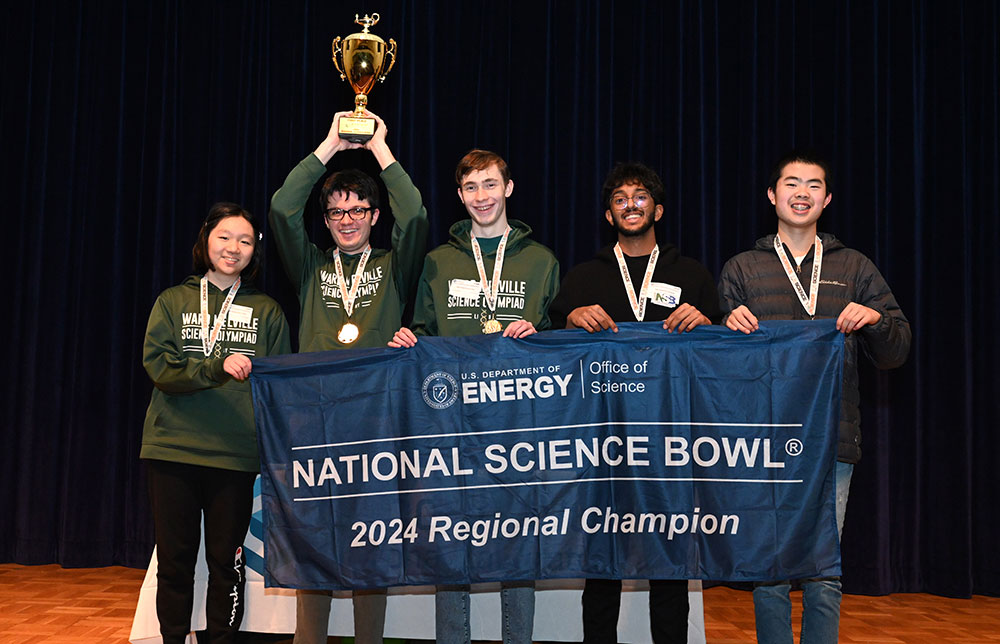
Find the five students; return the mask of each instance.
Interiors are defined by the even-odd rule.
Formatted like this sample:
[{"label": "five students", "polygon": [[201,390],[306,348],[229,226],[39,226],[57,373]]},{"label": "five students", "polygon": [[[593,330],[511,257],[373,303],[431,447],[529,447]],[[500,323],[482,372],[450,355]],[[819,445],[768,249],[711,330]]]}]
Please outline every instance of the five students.
[{"label": "five students", "polygon": [[[832,198],[830,171],[825,161],[808,152],[794,152],[778,162],[766,193],[777,213],[777,231],[724,265],[718,292],[706,267],[656,239],[654,224],[664,215],[664,188],[656,173],[639,163],[618,164],[604,182],[601,205],[618,241],[568,273],[559,288],[559,265],[551,251],[530,239],[531,227],[508,216],[507,204],[515,186],[506,162],[496,153],[473,149],[461,159],[456,170],[457,194],[470,217],[451,226],[449,241],[425,255],[428,217],[419,192],[385,144],[386,126],[378,116],[375,136],[362,146],[338,138],[338,113],[325,140],[293,169],[272,199],[269,219],[285,271],[296,288],[300,304],[299,342],[301,352],[376,346],[413,347],[422,335],[457,336],[494,333],[518,339],[552,327],[618,332],[616,322],[662,320],[666,332],[688,332],[703,324],[722,323],[736,332],[754,333],[760,320],[834,318],[847,337],[837,470],[837,526],[842,529],[852,468],[861,456],[856,362],[859,348],[881,369],[905,362],[910,342],[909,325],[880,273],[866,257],[817,230],[817,220]],[[242,619],[243,568],[240,547],[249,521],[252,483],[258,466],[247,380],[254,357],[290,351],[287,325],[277,303],[249,286],[259,267],[260,236],[254,217],[234,204],[216,204],[206,220],[194,250],[196,275],[160,295],[151,315],[142,359],[155,387],[144,427],[142,457],[147,462],[158,552],[157,610],[165,642],[182,642],[188,631],[201,511],[205,514],[206,557],[211,573],[207,607],[211,641],[231,641]],[[358,170],[333,173],[322,186],[319,205],[334,245],[324,251],[308,240],[302,219],[307,200],[331,158],[340,151],[364,147],[378,160],[394,217],[391,250],[372,249],[368,239],[380,216],[378,183]],[[840,581],[831,579],[804,580],[803,642],[836,642],[839,621]],[[654,642],[684,642],[687,637],[687,592],[684,580],[651,581],[650,612]],[[585,642],[614,642],[620,598],[620,581],[588,580],[583,600]],[[758,584],[753,593],[759,642],[791,643],[789,582]],[[438,642],[470,642],[468,586],[440,586],[437,593],[436,626]],[[534,581],[503,583],[503,642],[530,642],[534,610]],[[325,642],[330,605],[329,592],[298,591],[295,643]],[[354,603],[357,642],[381,642],[385,611],[385,590],[356,591]],[[412,327],[402,327],[403,310],[416,291]],[[256,334],[238,333],[251,322]]]}]

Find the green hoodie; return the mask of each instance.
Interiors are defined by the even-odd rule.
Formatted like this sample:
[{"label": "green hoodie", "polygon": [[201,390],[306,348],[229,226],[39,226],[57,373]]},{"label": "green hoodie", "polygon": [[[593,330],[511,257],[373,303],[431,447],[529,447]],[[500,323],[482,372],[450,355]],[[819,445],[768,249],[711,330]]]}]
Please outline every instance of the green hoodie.
[{"label": "green hoodie", "polygon": [[[300,304],[299,352],[321,351],[335,349],[385,346],[399,327],[406,301],[413,288],[421,260],[426,248],[427,214],[418,191],[399,163],[390,164],[380,175],[387,188],[391,207],[395,220],[391,237],[392,250],[373,249],[365,268],[351,320],[361,331],[356,342],[346,345],[337,340],[338,332],[347,321],[333,258],[334,246],[324,252],[309,241],[304,227],[303,212],[313,187],[326,171],[326,167],[314,154],[310,154],[293,169],[272,199],[269,220],[286,273],[297,287]],[[361,255],[341,254],[345,279],[349,283]]]},{"label": "green hoodie", "polygon": [[[477,298],[465,298],[450,292],[451,281],[456,279],[480,282],[471,244],[471,219],[456,222],[450,229],[450,240],[427,254],[418,287],[412,329],[416,335],[463,336],[483,333],[482,317],[489,313],[481,287]],[[531,228],[518,220],[508,220],[511,231],[508,238],[496,307],[496,318],[505,327],[512,321],[525,319],[533,323],[537,330],[549,329],[548,306],[556,295],[559,284],[559,267],[556,258],[548,248],[530,239]],[[496,252],[495,248],[484,253],[485,270],[491,281]]]},{"label": "green hoodie", "polygon": [[[225,328],[221,330],[217,346],[220,357],[205,357],[201,341],[200,310],[200,276],[193,275],[177,286],[165,290],[156,300],[149,318],[143,350],[143,365],[155,385],[145,419],[140,457],[231,470],[255,472],[260,470],[249,381],[234,381],[222,368],[228,354],[241,353],[252,358],[291,352],[288,325],[277,302],[248,284],[242,284],[234,300]],[[208,309],[212,312],[210,329],[229,291],[222,291],[209,283]]]}]

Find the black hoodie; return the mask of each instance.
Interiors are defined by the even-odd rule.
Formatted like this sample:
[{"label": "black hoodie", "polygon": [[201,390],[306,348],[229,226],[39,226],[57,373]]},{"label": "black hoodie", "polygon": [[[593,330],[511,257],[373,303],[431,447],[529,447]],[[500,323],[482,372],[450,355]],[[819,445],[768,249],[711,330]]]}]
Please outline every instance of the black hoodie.
[{"label": "black hoodie", "polygon": [[[553,329],[565,328],[568,315],[578,307],[599,304],[615,322],[631,322],[636,320],[627,296],[613,248],[612,244],[599,250],[594,259],[574,267],[564,278],[559,292],[549,309]],[[671,285],[681,289],[679,303],[690,303],[715,324],[720,322],[721,315],[716,287],[712,275],[700,262],[681,255],[673,244],[659,244],[660,252],[651,282]],[[642,282],[649,255],[641,257],[625,257],[630,276],[638,291]],[[644,321],[660,321],[665,319],[677,308],[658,305],[651,300],[646,305]]]}]

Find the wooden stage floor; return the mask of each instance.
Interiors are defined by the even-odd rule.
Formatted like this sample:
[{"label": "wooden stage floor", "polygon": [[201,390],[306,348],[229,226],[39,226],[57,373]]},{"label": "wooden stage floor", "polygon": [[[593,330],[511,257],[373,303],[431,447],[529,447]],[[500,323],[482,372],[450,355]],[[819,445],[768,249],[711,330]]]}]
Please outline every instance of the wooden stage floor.
[{"label": "wooden stage floor", "polygon": [[[119,567],[91,569],[64,569],[56,565],[36,566],[0,564],[0,644],[102,644],[127,642],[134,610],[144,571]],[[977,596],[969,600],[945,598],[926,594],[899,594],[881,597],[845,595],[843,599],[840,642],[889,644],[908,643],[1000,643],[1000,598]],[[751,594],[722,587],[714,587],[704,592],[705,618],[708,644],[752,644],[755,640]],[[248,638],[248,644],[290,642],[291,638],[271,637]],[[793,593],[796,603],[800,604],[801,593]],[[800,610],[795,610],[793,620],[799,620]]]}]

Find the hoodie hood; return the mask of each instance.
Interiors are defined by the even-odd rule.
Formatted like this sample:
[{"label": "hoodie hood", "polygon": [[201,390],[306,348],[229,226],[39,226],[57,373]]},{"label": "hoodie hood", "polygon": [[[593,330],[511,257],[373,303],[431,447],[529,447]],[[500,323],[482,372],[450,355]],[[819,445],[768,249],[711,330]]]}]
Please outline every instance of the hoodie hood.
[{"label": "hoodie hood", "polygon": [[[448,244],[462,250],[472,257],[471,234],[472,219],[464,219],[452,225],[449,230],[449,239]],[[524,242],[528,240],[532,232],[531,227],[521,221],[513,219],[508,219],[508,224],[511,229],[507,243],[507,253],[519,248]]]},{"label": "hoodie hood", "polygon": [[[660,253],[656,264],[670,265],[677,262],[680,257],[680,253],[674,244],[670,243],[658,243]],[[611,244],[600,249],[595,256],[596,260],[609,263],[617,267],[617,259],[614,253],[614,248],[615,244]]]},{"label": "hoodie hood", "polygon": [[[192,288],[196,290],[200,290],[200,282],[203,275],[189,275],[181,284],[181,286]],[[260,292],[251,281],[244,280],[241,284],[239,291],[240,294],[259,294]],[[220,289],[209,281],[209,293],[213,289],[218,290]],[[220,292],[228,293],[229,289]]]}]

